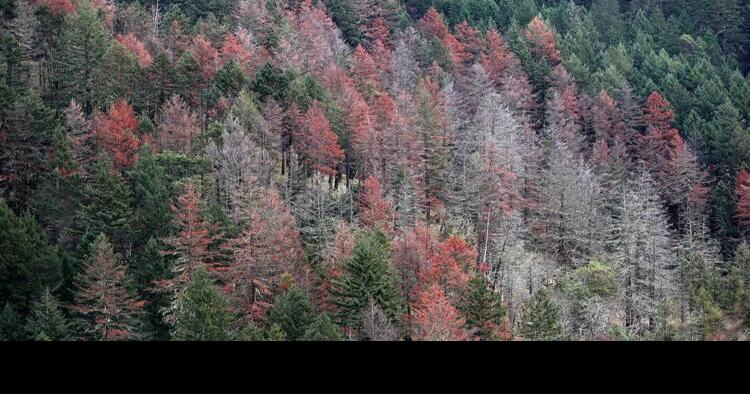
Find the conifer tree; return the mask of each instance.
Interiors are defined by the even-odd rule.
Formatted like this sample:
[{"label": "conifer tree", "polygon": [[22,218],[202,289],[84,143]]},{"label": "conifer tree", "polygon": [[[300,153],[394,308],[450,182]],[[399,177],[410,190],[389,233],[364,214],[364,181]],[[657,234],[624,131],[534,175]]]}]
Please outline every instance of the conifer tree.
[{"label": "conifer tree", "polygon": [[339,278],[335,279],[333,293],[337,299],[336,303],[339,309],[339,318],[342,323],[356,333],[362,331],[362,312],[370,302],[381,308],[386,314],[388,319],[395,322],[400,310],[398,295],[393,285],[393,276],[388,265],[389,245],[387,238],[381,231],[364,234],[360,236],[355,245],[351,257],[343,267],[343,275]]},{"label": "conifer tree", "polygon": [[509,327],[504,326],[507,324],[505,320],[506,312],[499,293],[492,291],[488,286],[489,284],[485,276],[477,271],[468,282],[466,287],[462,290],[460,298],[457,304],[458,309],[465,320],[467,329],[470,332],[481,340],[493,340],[504,339],[505,334],[509,331]]},{"label": "conifer tree", "polygon": [[558,340],[562,338],[562,333],[559,324],[559,314],[558,307],[550,297],[547,290],[544,287],[535,292],[528,305],[521,323],[521,334],[525,339],[535,341],[541,341]]},{"label": "conifer tree", "polygon": [[129,278],[126,272],[126,268],[119,255],[115,253],[107,238],[104,234],[100,234],[91,245],[89,256],[84,263],[81,274],[77,278],[75,282],[76,291],[73,309],[90,323],[84,334],[95,340],[128,340],[138,338],[140,334],[138,317],[143,304],[130,295],[127,289]]},{"label": "conifer tree", "polygon": [[314,312],[304,293],[297,286],[293,286],[277,298],[275,304],[268,312],[267,324],[277,324],[284,333],[285,339],[293,341],[301,339],[305,336],[308,329],[315,320]]},{"label": "conifer tree", "polygon": [[196,271],[184,292],[180,293],[176,303],[174,328],[171,339],[179,341],[219,341],[231,339],[232,335],[230,329],[231,317],[227,302],[216,289],[204,267],[200,267]]},{"label": "conifer tree", "polygon": [[62,312],[59,302],[55,296],[50,293],[49,289],[45,289],[40,298],[32,307],[31,312],[25,327],[29,338],[38,341],[58,341],[67,339],[68,335],[68,324],[65,317]]}]

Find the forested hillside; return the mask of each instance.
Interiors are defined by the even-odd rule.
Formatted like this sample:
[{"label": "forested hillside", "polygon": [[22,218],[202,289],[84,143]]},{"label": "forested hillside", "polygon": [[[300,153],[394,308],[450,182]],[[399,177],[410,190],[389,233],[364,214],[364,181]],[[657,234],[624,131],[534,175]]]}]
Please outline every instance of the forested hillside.
[{"label": "forested hillside", "polygon": [[0,340],[745,340],[750,329],[750,155],[750,5],[745,0],[401,0],[0,0]]}]

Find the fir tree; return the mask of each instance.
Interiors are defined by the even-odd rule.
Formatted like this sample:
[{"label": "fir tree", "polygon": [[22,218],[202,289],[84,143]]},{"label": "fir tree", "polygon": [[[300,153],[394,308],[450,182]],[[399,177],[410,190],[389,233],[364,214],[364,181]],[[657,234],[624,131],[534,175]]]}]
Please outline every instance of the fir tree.
[{"label": "fir tree", "polygon": [[231,315],[228,310],[228,303],[218,292],[211,281],[205,268],[201,267],[193,275],[192,280],[177,300],[175,315],[175,324],[171,339],[179,341],[218,341],[231,339],[230,325],[231,321]]},{"label": "fir tree", "polygon": [[267,324],[277,324],[284,333],[286,340],[299,340],[304,336],[308,328],[314,320],[313,310],[304,293],[297,287],[297,286],[293,286],[283,294],[276,298],[276,303],[268,312]]},{"label": "fir tree", "polygon": [[485,276],[480,273],[475,273],[462,291],[457,307],[465,320],[467,329],[481,340],[494,340],[501,339],[504,330],[509,328],[503,327],[506,313],[500,294],[489,289],[489,284]]},{"label": "fir tree", "polygon": [[362,312],[371,301],[381,308],[394,323],[400,310],[397,291],[393,286],[393,275],[388,264],[389,243],[385,235],[380,230],[360,236],[355,245],[351,257],[343,267],[343,275],[339,278],[335,279],[333,293],[337,299],[336,304],[339,309],[339,318],[344,325],[358,333],[362,328]]},{"label": "fir tree", "polygon": [[40,298],[32,307],[30,315],[26,323],[26,331],[29,338],[38,341],[58,341],[67,339],[68,335],[68,324],[65,317],[62,312],[59,302],[55,296],[50,293],[49,289],[45,289]]},{"label": "fir tree", "polygon": [[521,334],[526,339],[534,341],[542,341],[557,340],[561,339],[561,329],[558,322],[559,316],[558,308],[548,294],[547,290],[543,288],[537,291],[529,302],[521,323]]}]

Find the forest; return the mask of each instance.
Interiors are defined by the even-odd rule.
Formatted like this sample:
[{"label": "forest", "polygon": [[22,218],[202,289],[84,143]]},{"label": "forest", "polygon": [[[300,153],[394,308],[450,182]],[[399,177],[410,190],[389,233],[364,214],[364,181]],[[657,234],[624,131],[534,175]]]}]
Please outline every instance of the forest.
[{"label": "forest", "polygon": [[750,335],[750,18],[750,1],[739,0],[0,0],[0,341],[743,341]]}]

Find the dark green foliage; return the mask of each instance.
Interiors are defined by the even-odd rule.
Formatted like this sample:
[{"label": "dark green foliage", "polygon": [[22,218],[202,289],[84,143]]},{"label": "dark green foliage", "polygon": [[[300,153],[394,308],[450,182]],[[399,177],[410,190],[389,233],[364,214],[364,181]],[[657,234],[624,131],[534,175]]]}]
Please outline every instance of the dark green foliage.
[{"label": "dark green foliage", "polygon": [[54,111],[45,105],[41,98],[35,94],[28,94],[17,96],[9,91],[3,92],[4,85],[0,85],[1,99],[5,105],[0,111],[0,134],[4,135],[0,148],[0,195],[5,198],[8,205],[18,212],[26,210],[30,204],[30,197],[41,181],[48,168],[48,154],[54,143],[54,135],[57,125]]},{"label": "dark green foliage", "polygon": [[32,301],[39,297],[45,287],[56,288],[60,285],[61,275],[60,258],[56,247],[50,247],[44,231],[34,218],[28,215],[20,217],[16,216],[4,201],[0,198],[0,279],[0,302],[4,305],[9,302],[17,310],[25,312]]},{"label": "dark green foliage", "polygon": [[267,323],[271,325],[277,325],[282,331],[286,340],[297,340],[301,338],[305,335],[307,329],[314,320],[314,315],[312,307],[303,292],[298,287],[293,286],[276,299],[274,306],[268,312]]},{"label": "dark green foliage", "polygon": [[547,289],[542,288],[537,291],[529,302],[522,321],[520,330],[523,337],[528,340],[541,341],[557,340],[561,339],[561,331],[558,320],[558,308],[549,296]]},{"label": "dark green foliage", "polygon": [[482,340],[493,340],[498,339],[497,334],[502,324],[506,312],[502,302],[500,294],[493,291],[488,288],[489,284],[485,276],[479,273],[475,273],[473,277],[470,279],[462,293],[457,308],[460,312],[465,320],[467,329]]},{"label": "dark green foliage", "polygon": [[334,294],[340,311],[339,320],[347,327],[359,332],[363,310],[371,300],[383,310],[392,321],[396,322],[400,309],[398,291],[393,287],[394,280],[388,264],[389,248],[389,242],[385,235],[380,231],[360,235],[354,247],[351,258],[345,263],[343,276],[334,281]]},{"label": "dark green foliage", "polygon": [[24,332],[21,320],[9,302],[5,304],[0,314],[0,341],[19,341],[24,339]]},{"label": "dark green foliage", "polygon": [[230,340],[232,336],[230,329],[232,317],[228,309],[228,303],[218,292],[205,269],[200,268],[195,274],[191,283],[180,296],[177,301],[176,318],[172,339],[179,341],[215,341]]},{"label": "dark green foliage", "polygon": [[128,245],[132,243],[130,235],[132,229],[131,224],[134,217],[132,207],[132,192],[121,175],[113,166],[112,162],[105,155],[101,155],[95,164],[93,176],[86,185],[84,196],[79,212],[79,223],[80,229],[92,233],[105,233],[120,250],[126,250]]},{"label": "dark green foliage", "polygon": [[311,323],[307,327],[302,338],[304,341],[337,341],[342,339],[343,335],[340,328],[326,313],[322,313]]},{"label": "dark green foliage", "polygon": [[68,323],[61,309],[60,303],[54,295],[49,292],[49,289],[45,289],[40,298],[32,307],[30,316],[26,323],[26,331],[29,339],[37,341],[59,341],[67,339],[68,335]]},{"label": "dark green foliage", "polygon": [[353,0],[324,0],[325,5],[332,19],[341,31],[344,39],[347,43],[353,47],[361,43],[363,37],[358,27],[358,20]]},{"label": "dark green foliage", "polygon": [[93,109],[94,99],[97,94],[96,77],[100,73],[100,69],[109,44],[105,28],[95,8],[89,2],[81,2],[76,16],[69,19],[52,55],[52,60],[56,102],[58,107],[62,107],[68,104],[72,98],[82,104],[87,112]]},{"label": "dark green foliage", "polygon": [[134,187],[133,203],[136,208],[133,230],[137,232],[138,238],[137,244],[140,249],[152,237],[159,238],[167,235],[172,219],[172,213],[169,184],[165,170],[158,160],[157,155],[153,153],[149,147],[144,147],[139,153],[139,160],[133,169],[132,176]]}]

